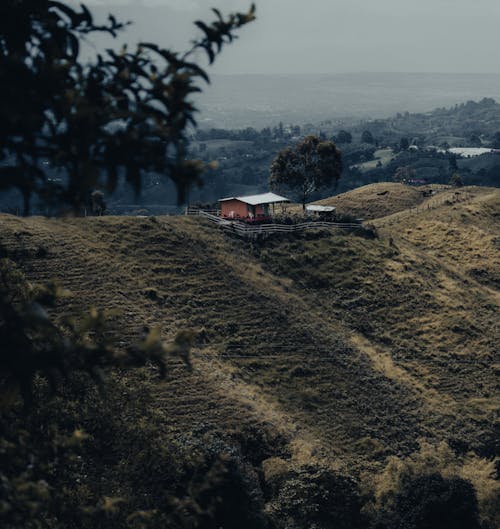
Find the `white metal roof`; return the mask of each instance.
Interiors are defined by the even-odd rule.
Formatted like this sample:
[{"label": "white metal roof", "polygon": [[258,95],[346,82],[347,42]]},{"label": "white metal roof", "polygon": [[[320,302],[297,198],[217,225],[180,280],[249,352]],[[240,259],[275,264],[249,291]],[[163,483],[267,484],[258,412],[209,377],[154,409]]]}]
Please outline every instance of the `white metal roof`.
[{"label": "white metal roof", "polygon": [[275,203],[286,202],[290,202],[290,200],[286,198],[270,192],[268,193],[248,196],[236,197],[230,197],[218,200],[220,202],[232,200],[237,200],[246,203],[250,205],[257,205]]},{"label": "white metal roof", "polygon": [[474,157],[479,156],[493,152],[491,148],[449,148],[448,152],[462,156],[467,157]]},{"label": "white metal roof", "polygon": [[332,212],[336,210],[336,208],[332,206],[312,205],[306,205],[306,209],[307,211],[316,212]]}]

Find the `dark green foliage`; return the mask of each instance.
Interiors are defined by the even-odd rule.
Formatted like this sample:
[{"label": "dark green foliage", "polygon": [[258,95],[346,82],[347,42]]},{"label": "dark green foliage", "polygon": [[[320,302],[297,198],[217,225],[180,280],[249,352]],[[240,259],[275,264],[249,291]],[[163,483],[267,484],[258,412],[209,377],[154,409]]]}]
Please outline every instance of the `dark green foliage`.
[{"label": "dark green foliage", "polygon": [[284,476],[278,488],[278,495],[272,502],[271,517],[277,529],[312,527],[319,529],[359,529],[367,526],[361,511],[362,504],[356,484],[351,478],[335,474],[329,469],[312,466],[306,466]]},{"label": "dark green foliage", "polygon": [[482,147],[482,142],[480,136],[477,134],[472,134],[469,139],[469,145],[472,147]]},{"label": "dark green foliage", "polygon": [[348,144],[352,142],[352,135],[349,131],[342,130],[334,137],[334,141],[339,144]]},{"label": "dark green foliage", "polygon": [[412,167],[408,166],[402,166],[397,168],[393,176],[393,179],[395,182],[406,183],[415,177],[415,171]]},{"label": "dark green foliage", "polygon": [[450,185],[451,185],[455,187],[463,187],[464,184],[461,175],[457,173],[455,173],[451,176],[450,181]]},{"label": "dark green foliage", "polygon": [[[250,466],[244,463],[229,445],[217,438],[201,441],[186,435],[178,440],[165,443],[162,434],[163,424],[157,424],[151,413],[151,403],[144,388],[133,391],[113,382],[107,384],[105,401],[98,395],[84,378],[72,376],[69,389],[22,416],[14,409],[2,414],[0,445],[0,518],[3,527],[16,528],[39,527],[37,520],[49,528],[70,527],[85,529],[104,529],[129,527],[186,529],[197,527],[207,529],[222,527],[255,529],[266,526],[262,495],[256,474]],[[43,384],[37,384],[36,390],[38,401],[47,394]],[[123,410],[124,398],[131,399]],[[75,420],[81,426],[74,430]]]},{"label": "dark green foliage", "polygon": [[408,480],[401,491],[396,496],[394,512],[382,516],[374,526],[379,529],[479,529],[480,526],[477,501],[474,489],[470,483],[460,478],[446,479],[437,473]]},{"label": "dark green foliage", "polygon": [[[114,191],[121,173],[138,192],[144,172],[158,172],[174,181],[180,200],[193,183],[199,183],[205,168],[201,161],[187,159],[187,127],[196,125],[192,94],[200,91],[199,81],[209,82],[207,74],[190,58],[196,50],[203,50],[211,64],[225,43],[233,41],[234,31],[254,19],[254,7],[246,14],[234,14],[225,19],[215,10],[216,21],[209,25],[200,21],[196,23],[204,34],[187,53],[179,54],[145,42],[135,51],[109,52],[89,64],[80,63],[80,38],[94,32],[107,32],[114,36],[125,27],[111,16],[105,25],[97,25],[87,7],[71,8],[63,2],[44,0],[7,0],[0,5],[0,191],[15,187],[22,193],[26,214],[33,195],[58,212],[91,204],[98,214],[105,211],[104,195],[94,188],[103,183],[107,191]],[[164,497],[144,512],[131,494],[123,499],[107,486],[106,470],[113,472],[120,463],[112,450],[122,447],[129,431],[103,377],[112,369],[154,365],[163,377],[166,372],[165,356],[176,355],[189,366],[189,352],[195,333],[182,330],[168,347],[162,343],[159,329],[144,328],[142,341],[135,345],[117,345],[110,336],[106,314],[94,308],[84,317],[55,322],[50,312],[66,293],[55,284],[35,288],[28,284],[6,252],[2,252],[0,271],[0,526],[12,528],[51,527],[145,527],[146,522],[169,527],[167,493],[175,495],[175,488],[161,488]],[[169,453],[163,458],[163,469],[172,466],[176,459]],[[138,474],[130,464],[130,483],[137,483]],[[141,447],[152,446],[147,434],[140,439]],[[144,468],[153,465],[152,454],[143,458]],[[200,513],[195,510],[191,526],[199,526]],[[105,399],[98,398],[96,387],[109,391]],[[141,454],[136,444],[134,451],[121,450],[121,454]],[[43,247],[35,253],[40,259],[47,255]],[[22,260],[23,254],[10,256]]]},{"label": "dark green foliage", "polygon": [[458,170],[457,158],[456,155],[452,154],[449,158],[449,171],[453,173],[454,172]]},{"label": "dark green foliage", "polygon": [[492,142],[491,147],[495,149],[500,149],[500,131],[497,131],[493,137],[493,141]]},{"label": "dark green foliage", "polygon": [[375,143],[375,140],[371,132],[367,130],[364,130],[362,134],[361,141],[362,143],[366,143],[371,144]]},{"label": "dark green foliage", "polygon": [[[199,82],[209,80],[205,71],[191,60],[196,50],[204,50],[211,64],[224,45],[233,40],[235,30],[254,19],[254,7],[246,14],[235,14],[226,19],[215,9],[216,21],[209,25],[201,21],[195,22],[205,35],[195,42],[188,52],[181,54],[150,43],[141,43],[133,53],[124,48],[120,54],[110,50],[87,65],[80,61],[80,38],[93,32],[108,32],[114,36],[125,27],[111,16],[105,25],[97,25],[87,7],[73,8],[61,2],[46,0],[5,0],[0,9],[0,163],[0,189],[17,188],[23,195],[26,214],[30,209],[30,198],[34,194],[42,201],[56,208],[67,205],[76,210],[85,204],[87,194],[102,182],[108,191],[115,190],[120,173],[139,192],[144,172],[156,172],[175,182],[180,202],[192,183],[200,184],[205,167],[199,160],[187,160],[187,127],[196,125],[192,95],[200,91]],[[57,169],[58,179],[52,178]]]},{"label": "dark green foliage", "polygon": [[[174,516],[180,527],[201,527],[205,529],[218,529],[222,527],[229,529],[264,529],[268,525],[263,510],[264,505],[258,482],[252,474],[245,470],[237,460],[226,456],[219,456],[207,471],[200,472],[198,476],[199,481],[195,481],[191,484],[187,503],[183,503],[182,498],[177,507],[177,516]],[[185,512],[190,514],[186,517]]]},{"label": "dark green foliage", "polygon": [[297,192],[304,209],[306,202],[313,192],[337,182],[341,175],[342,169],[341,153],[333,142],[320,140],[318,136],[309,136],[292,148],[287,148],[278,153],[271,166],[269,182],[272,188],[287,187]]},{"label": "dark green foliage", "polygon": [[107,208],[105,200],[104,195],[100,190],[95,190],[91,195],[91,209],[93,214],[101,216],[105,213]]}]

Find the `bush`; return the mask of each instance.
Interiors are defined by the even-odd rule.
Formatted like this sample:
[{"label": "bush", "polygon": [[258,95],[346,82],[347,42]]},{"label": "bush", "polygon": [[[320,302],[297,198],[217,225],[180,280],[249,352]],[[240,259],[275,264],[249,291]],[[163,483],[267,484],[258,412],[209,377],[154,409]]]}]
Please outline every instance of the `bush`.
[{"label": "bush", "polygon": [[190,469],[192,479],[187,478],[184,486],[179,488],[175,497],[171,498],[172,515],[168,516],[168,527],[211,529],[264,529],[269,525],[264,510],[263,495],[256,475],[252,468],[229,451],[216,454],[209,454],[215,450],[217,453],[224,442],[219,439],[215,441],[214,446],[207,446],[207,452],[202,454],[198,462],[194,460]]},{"label": "bush", "polygon": [[305,527],[321,529],[333,528],[338,529],[355,529],[365,527],[364,518],[361,513],[361,502],[356,483],[349,477],[334,474],[330,469],[309,465],[283,475],[279,493],[275,499],[270,503],[269,510],[271,518],[277,529],[301,529]]},{"label": "bush", "polygon": [[478,506],[474,489],[470,483],[460,478],[445,479],[438,473],[414,478],[407,481],[396,497],[393,511],[389,513],[381,513],[375,527],[389,529],[480,529]]},{"label": "bush", "polygon": [[458,455],[444,442],[434,445],[420,440],[420,449],[406,458],[390,457],[385,468],[379,475],[369,479],[371,489],[370,493],[374,495],[374,504],[370,507],[375,511],[381,511],[390,512],[394,511],[398,496],[402,493],[409,481],[419,478],[424,478],[438,473],[445,479],[451,480],[460,479],[471,484],[476,495],[482,522],[498,528],[500,520],[500,485],[497,479],[495,466],[498,459],[491,460],[479,457],[471,452],[464,455]]}]

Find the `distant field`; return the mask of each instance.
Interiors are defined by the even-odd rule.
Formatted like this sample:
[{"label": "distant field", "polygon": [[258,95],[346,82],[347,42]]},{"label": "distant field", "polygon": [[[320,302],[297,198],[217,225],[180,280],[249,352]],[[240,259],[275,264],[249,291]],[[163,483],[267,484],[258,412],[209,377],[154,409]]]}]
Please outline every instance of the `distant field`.
[{"label": "distant field", "polygon": [[390,149],[382,149],[375,151],[374,156],[375,159],[370,161],[359,164],[352,166],[358,168],[362,171],[366,171],[377,168],[379,161],[384,168],[394,157],[394,153],[393,149],[389,148]]},{"label": "distant field", "polygon": [[400,112],[427,112],[439,107],[446,107],[467,101],[490,97],[500,100],[500,74],[441,74],[353,73],[349,74],[315,75],[251,75],[213,76],[213,83],[204,92],[199,105],[202,111],[200,123],[203,128],[218,126],[227,128],[262,127],[276,125],[280,122],[297,124],[316,123],[348,117],[359,118],[384,118]]},{"label": "distant field", "polygon": [[462,156],[467,158],[470,157],[475,157],[483,155],[491,152],[491,148],[471,148],[459,147],[457,148],[451,148],[448,152]]},{"label": "distant field", "polygon": [[237,140],[226,140],[223,139],[219,140],[209,140],[201,142],[193,142],[192,146],[199,149],[200,144],[205,144],[208,151],[212,153],[222,148],[229,150],[234,150],[238,148],[250,148],[253,146],[253,142],[249,141]]}]

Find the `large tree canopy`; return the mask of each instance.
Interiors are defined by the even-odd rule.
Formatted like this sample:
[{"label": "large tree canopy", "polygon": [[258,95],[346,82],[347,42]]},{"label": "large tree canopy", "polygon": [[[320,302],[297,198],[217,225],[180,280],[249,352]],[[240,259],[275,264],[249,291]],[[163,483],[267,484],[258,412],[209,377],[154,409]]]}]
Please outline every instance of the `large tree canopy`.
[{"label": "large tree canopy", "polygon": [[107,32],[114,36],[125,27],[111,15],[105,24],[98,25],[85,5],[75,9],[62,2],[47,0],[3,0],[0,10],[0,191],[13,187],[20,190],[24,197],[25,213],[29,213],[30,197],[34,194],[46,203],[57,205],[63,203],[77,209],[86,201],[92,189],[104,182],[109,192],[115,190],[119,174],[123,173],[129,183],[139,190],[143,172],[153,171],[173,180],[177,187],[180,201],[192,183],[198,183],[205,168],[201,162],[187,159],[187,126],[196,124],[192,94],[200,91],[199,81],[209,82],[207,74],[192,58],[195,51],[203,50],[212,64],[224,44],[233,40],[235,31],[254,18],[254,6],[247,14],[238,13],[225,18],[215,9],[215,21],[208,25],[201,21],[195,23],[203,34],[186,53],[179,53],[144,42],[132,51],[124,47],[120,53],[108,50],[90,63],[84,65],[80,59],[80,38],[94,32]]},{"label": "large tree canopy", "polygon": [[[199,181],[204,168],[201,162],[186,159],[188,126],[195,126],[195,108],[191,100],[201,81],[209,81],[206,72],[191,59],[195,50],[203,50],[211,63],[224,45],[235,37],[233,32],[254,18],[254,10],[225,18],[216,10],[213,24],[196,23],[203,34],[184,55],[143,42],[135,51],[108,52],[87,65],[80,61],[80,38],[98,30],[114,35],[125,27],[110,16],[105,25],[97,25],[85,5],[75,10],[62,2],[43,0],[1,0],[0,5],[0,191],[16,187],[24,196],[26,214],[32,195],[55,208],[80,208],[97,184],[113,191],[121,174],[139,190],[143,172],[154,171],[175,182],[181,198],[191,184]],[[80,415],[64,416],[78,398],[80,412],[99,424],[114,416],[106,399],[99,403],[92,398],[94,388],[85,382],[88,376],[99,383],[110,368],[142,366],[154,362],[164,375],[166,355],[175,355],[189,364],[188,354],[196,334],[181,330],[169,346],[163,344],[159,329],[145,328],[137,343],[124,345],[111,338],[106,314],[96,309],[80,319],[64,318],[54,323],[50,310],[66,292],[54,284],[36,288],[27,282],[16,263],[23,257],[0,244],[0,526],[12,528],[45,527],[146,527],[124,518],[121,524],[110,519],[116,499],[104,497],[102,502],[73,494],[86,458],[79,455],[81,466],[74,466],[88,435],[80,428]],[[164,496],[156,509],[132,513],[131,517],[156,517],[148,527],[171,527],[172,509]],[[59,404],[52,403],[46,382],[60,391]],[[201,509],[196,510],[191,526],[201,527]],[[99,413],[88,412],[93,403],[98,404]],[[19,394],[24,398],[24,414],[19,407]],[[95,495],[105,494],[95,482]]]},{"label": "large tree canopy", "polygon": [[342,168],[341,154],[334,143],[330,141],[322,141],[318,136],[308,136],[294,147],[290,147],[280,151],[272,163],[270,177],[270,184],[272,188],[278,188],[284,186],[296,191],[305,210],[305,203],[313,192],[336,183],[341,176]]}]

